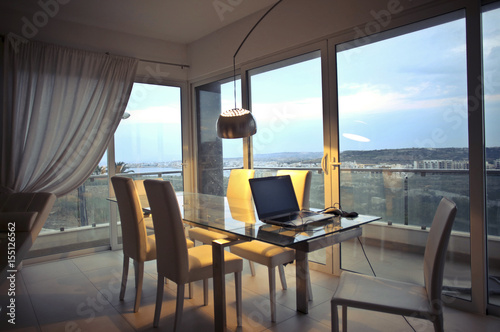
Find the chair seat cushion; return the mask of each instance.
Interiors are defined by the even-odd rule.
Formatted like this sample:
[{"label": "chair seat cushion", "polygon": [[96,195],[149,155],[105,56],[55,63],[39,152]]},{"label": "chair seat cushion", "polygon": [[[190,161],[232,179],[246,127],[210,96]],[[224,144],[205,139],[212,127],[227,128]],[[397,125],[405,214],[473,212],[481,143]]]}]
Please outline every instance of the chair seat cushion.
[{"label": "chair seat cushion", "polygon": [[146,251],[146,256],[145,261],[155,260],[157,256],[156,249],[156,244],[155,235],[154,234],[147,236],[148,247],[150,249]]},{"label": "chair seat cushion", "polygon": [[153,230],[154,230],[154,226],[153,222],[152,217],[151,215],[147,216],[144,216],[144,221],[146,229]]},{"label": "chair seat cushion", "polygon": [[241,257],[266,266],[272,268],[276,266],[292,262],[295,258],[295,253],[293,249],[286,248],[267,243],[260,241],[250,241],[235,245],[230,247],[231,252]]},{"label": "chair seat cushion", "polygon": [[[212,247],[209,245],[204,245],[191,248],[188,249],[189,271],[189,282],[203,279],[212,278],[213,274],[212,255]],[[225,273],[241,272],[243,268],[243,260],[239,257],[229,252],[225,251],[224,253],[225,265]]]},{"label": "chair seat cushion", "polygon": [[338,287],[331,301],[332,305],[345,305],[362,309],[371,310],[402,315],[411,315],[416,317],[427,318],[432,311],[427,296],[427,292],[423,286],[392,280],[353,273],[344,271],[341,276]]},{"label": "chair seat cushion", "polygon": [[227,238],[227,237],[228,236],[218,232],[208,230],[203,228],[196,227],[188,230],[189,236],[192,240],[195,240],[203,243],[204,244],[210,244],[215,240]]}]

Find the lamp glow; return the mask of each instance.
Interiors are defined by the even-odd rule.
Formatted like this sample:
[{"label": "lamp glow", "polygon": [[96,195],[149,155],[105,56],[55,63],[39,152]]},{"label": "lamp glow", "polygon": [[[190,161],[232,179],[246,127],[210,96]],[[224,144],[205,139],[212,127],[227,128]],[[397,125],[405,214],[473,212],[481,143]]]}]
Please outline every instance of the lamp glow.
[{"label": "lamp glow", "polygon": [[230,138],[228,139],[248,137],[255,134],[257,129],[255,120],[253,116],[249,110],[243,109],[234,108],[226,111],[221,114],[217,122],[217,135],[222,138]]}]

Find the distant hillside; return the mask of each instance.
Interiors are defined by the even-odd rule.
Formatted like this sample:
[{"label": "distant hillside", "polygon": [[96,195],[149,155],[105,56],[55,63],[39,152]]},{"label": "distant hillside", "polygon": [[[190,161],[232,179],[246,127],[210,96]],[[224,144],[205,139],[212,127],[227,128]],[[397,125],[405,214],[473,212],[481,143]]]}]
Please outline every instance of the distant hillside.
[{"label": "distant hillside", "polygon": [[283,153],[261,154],[254,155],[254,159],[260,161],[277,161],[290,163],[304,161],[315,161],[313,162],[321,161],[323,154],[322,152],[281,152]]},{"label": "distant hillside", "polygon": [[[407,148],[405,149],[390,149],[359,151],[345,151],[340,154],[340,162],[354,161],[361,164],[381,164],[385,163],[398,164],[411,164],[416,160],[453,160],[457,161],[468,160],[468,148]],[[260,154],[254,156],[255,160],[264,161],[269,160],[285,162],[291,163],[301,161],[307,161],[320,162],[323,155],[323,152],[282,152],[284,153]],[[491,148],[486,148],[486,160],[491,163],[496,159],[500,159],[500,147],[495,147]]]}]

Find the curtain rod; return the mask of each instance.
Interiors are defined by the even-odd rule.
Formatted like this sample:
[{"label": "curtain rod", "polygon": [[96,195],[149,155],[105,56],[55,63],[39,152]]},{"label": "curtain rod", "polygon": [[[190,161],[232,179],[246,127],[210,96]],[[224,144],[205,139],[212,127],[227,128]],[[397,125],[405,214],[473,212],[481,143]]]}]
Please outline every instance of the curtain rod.
[{"label": "curtain rod", "polygon": [[[181,67],[181,69],[185,68],[189,68],[191,66],[184,64],[173,63],[167,62],[157,61],[144,59],[138,58],[138,60],[144,62],[160,64],[167,65],[176,66]],[[107,55],[113,55],[108,52],[104,53]]]},{"label": "curtain rod", "polygon": [[161,64],[166,65],[177,66],[182,68],[180,69],[189,68],[190,68],[190,66],[185,64],[172,63],[168,62],[155,61],[151,60],[143,59],[139,59],[139,61],[151,63]]}]

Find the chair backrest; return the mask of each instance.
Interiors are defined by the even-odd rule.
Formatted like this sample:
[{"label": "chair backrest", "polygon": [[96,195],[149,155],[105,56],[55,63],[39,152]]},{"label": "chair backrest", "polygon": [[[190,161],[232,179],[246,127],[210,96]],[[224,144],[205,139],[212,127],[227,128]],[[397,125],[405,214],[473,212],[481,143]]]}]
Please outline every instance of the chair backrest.
[{"label": "chair backrest", "polygon": [[146,253],[150,250],[149,246],[142,207],[138,196],[134,182],[131,178],[117,176],[113,176],[111,179],[117,200],[121,223],[122,232],[123,252],[128,256],[138,261],[145,261],[146,257]]},{"label": "chair backrest", "polygon": [[308,170],[277,170],[277,176],[286,175],[290,175],[299,206],[300,209],[309,209],[310,191],[311,184],[312,172]]},{"label": "chair backrest", "polygon": [[[144,185],[144,179],[140,179],[138,180],[134,180],[134,183],[136,187],[138,195],[140,196],[142,195],[146,195],[146,193]],[[162,178],[154,178],[154,180],[162,180]]]},{"label": "chair backrest", "polygon": [[[424,257],[424,279],[429,301],[436,305],[440,303],[445,261],[447,248],[451,232],[457,209],[455,203],[447,198],[443,197],[436,211],[428,236]],[[437,310],[440,308],[434,308]]]},{"label": "chair backrest", "polygon": [[249,201],[252,197],[250,185],[248,180],[254,177],[256,171],[252,169],[232,169],[230,175],[227,190],[226,197],[230,198],[249,199]]},{"label": "chair backrest", "polygon": [[153,221],[155,235],[158,240],[156,244],[157,254],[157,267],[158,273],[177,283],[187,283],[189,274],[189,266],[187,246],[185,237],[184,228],[178,203],[175,192],[172,185],[169,181],[149,180],[145,180],[144,183],[150,205]]},{"label": "chair backrest", "polygon": [[[136,187],[137,193],[138,195],[142,206],[145,207],[143,206],[149,207],[149,202],[148,202],[146,193],[144,185],[144,179],[140,179],[138,180],[134,180],[134,183]],[[153,178],[156,180],[164,180],[161,178]]]}]

